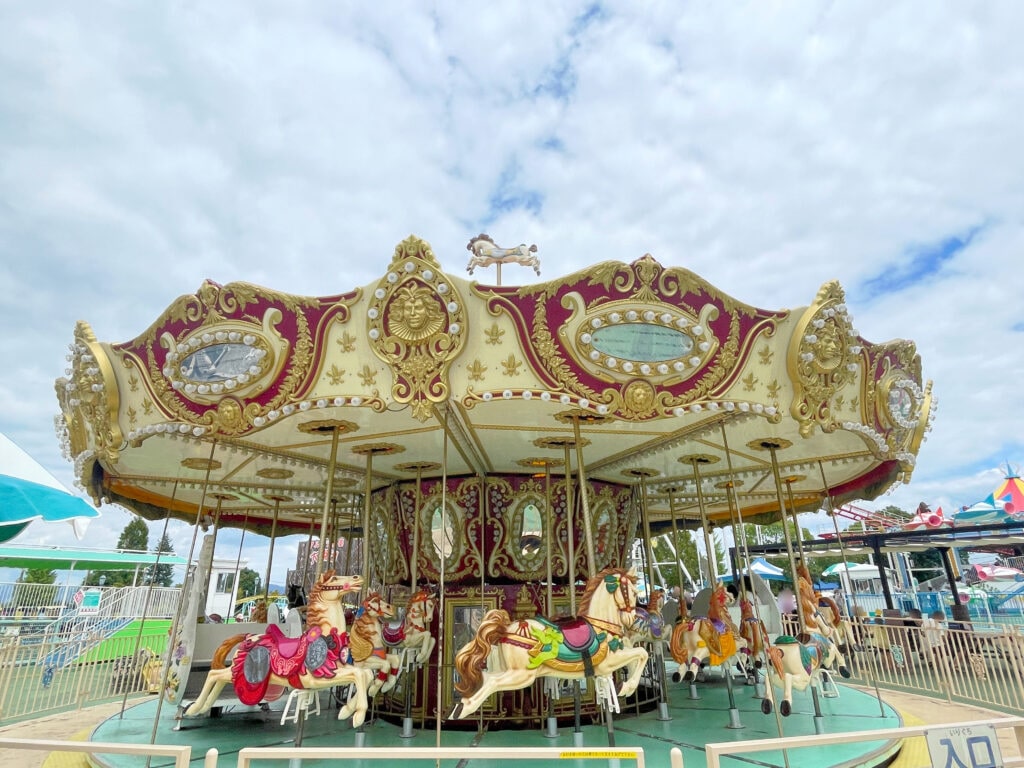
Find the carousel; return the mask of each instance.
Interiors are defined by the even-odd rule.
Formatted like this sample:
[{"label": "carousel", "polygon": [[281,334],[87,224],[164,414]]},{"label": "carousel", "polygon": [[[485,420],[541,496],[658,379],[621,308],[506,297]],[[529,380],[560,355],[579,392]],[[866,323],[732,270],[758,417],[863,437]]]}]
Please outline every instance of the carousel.
[{"label": "carousel", "polygon": [[[303,536],[310,566],[293,574],[306,600],[304,625],[208,625],[194,596],[182,607],[164,669],[165,716],[186,727],[222,705],[261,706],[287,695],[298,729],[320,706],[288,692],[329,688],[351,728],[391,717],[407,737],[425,728],[545,728],[552,737],[561,723],[598,722],[611,733],[613,721],[650,709],[667,722],[674,684],[664,668],[670,627],[659,627],[655,607],[638,605],[638,575],[653,586],[651,536],[662,531],[697,530],[709,552],[712,528],[764,522],[879,495],[909,478],[931,418],[931,391],[912,341],[873,343],[860,337],[837,282],[824,285],[806,307],[771,311],[740,302],[683,268],[662,266],[654,257],[597,263],[584,271],[529,285],[502,285],[500,269],[519,263],[540,272],[536,246],[501,249],[483,234],[469,242],[469,270],[496,264],[496,285],[445,273],[428,243],[413,236],[397,245],[378,281],[325,297],[296,296],[245,283],[204,282],[194,294],[179,297],[136,339],[101,343],[85,321],[75,328],[67,377],[55,382],[61,409],[58,430],[77,478],[97,503],[116,502],[151,520],[181,519],[196,526],[188,594],[200,597],[217,530],[236,528],[270,537]],[[717,583],[713,557],[704,584]],[[636,539],[647,552],[634,562]]]}]

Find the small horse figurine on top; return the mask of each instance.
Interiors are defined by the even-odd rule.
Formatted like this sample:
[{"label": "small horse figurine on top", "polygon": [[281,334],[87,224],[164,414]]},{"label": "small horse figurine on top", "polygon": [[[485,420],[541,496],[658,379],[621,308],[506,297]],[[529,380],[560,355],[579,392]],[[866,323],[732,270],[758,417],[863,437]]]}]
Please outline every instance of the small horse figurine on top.
[{"label": "small horse figurine on top", "polygon": [[[355,695],[339,710],[338,719],[352,718],[352,726],[357,729],[364,721],[368,707],[367,692],[373,674],[372,670],[349,663],[349,639],[341,597],[346,593],[359,591],[363,585],[361,576],[336,576],[332,569],[322,574],[310,595],[306,632],[298,638],[288,638],[274,623],[268,626],[266,634],[239,634],[225,640],[214,653],[213,662],[200,695],[185,712],[186,717],[206,713],[215,703],[223,688],[229,683],[233,684],[236,694],[243,704],[254,705],[265,699],[269,687],[274,686],[317,690],[347,683],[355,684]],[[227,663],[228,655],[237,646],[232,662]]]},{"label": "small horse figurine on top", "polygon": [[629,696],[636,690],[648,659],[647,649],[631,646],[624,639],[624,634],[634,624],[637,592],[635,572],[609,567],[589,579],[575,618],[555,622],[540,616],[532,619],[512,620],[504,609],[494,609],[485,614],[474,637],[459,650],[454,663],[460,679],[454,686],[461,697],[448,719],[463,719],[474,713],[493,692],[524,689],[540,677],[566,679],[603,678],[624,667],[629,670],[618,696]]},{"label": "small horse figurine on top", "polygon": [[497,265],[500,285],[500,268],[503,263],[515,263],[533,268],[536,275],[540,276],[540,263],[536,254],[538,247],[534,244],[529,246],[521,244],[513,248],[500,248],[487,234],[480,234],[469,241],[467,248],[472,254],[467,267],[468,273],[472,275],[475,268]]}]

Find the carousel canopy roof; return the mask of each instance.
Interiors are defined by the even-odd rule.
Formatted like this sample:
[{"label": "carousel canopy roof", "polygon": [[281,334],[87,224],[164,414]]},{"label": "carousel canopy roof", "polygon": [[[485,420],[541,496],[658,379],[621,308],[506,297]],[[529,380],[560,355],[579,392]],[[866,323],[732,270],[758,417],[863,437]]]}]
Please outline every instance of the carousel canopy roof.
[{"label": "carousel canopy roof", "polygon": [[747,521],[764,523],[776,515],[781,501],[798,510],[820,508],[826,490],[835,502],[876,496],[910,475],[931,417],[930,382],[922,381],[920,359],[912,342],[870,343],[858,335],[838,284],[825,284],[807,307],[770,311],[739,302],[685,269],[663,266],[648,255],[631,263],[603,262],[581,272],[525,286],[483,285],[443,273],[428,244],[412,236],[398,246],[377,282],[325,297],[294,296],[247,284],[204,282],[196,293],[178,298],[139,337],[120,343],[99,342],[86,322],[78,323],[69,355],[72,373],[55,384],[65,427],[64,439],[79,478],[95,497],[117,501],[152,519],[171,512],[189,521],[216,515],[222,523],[270,531],[276,513],[278,534],[307,531],[319,520],[328,492],[341,512],[359,520],[360,493],[422,478],[550,473],[559,481],[567,459],[574,473],[581,458],[587,478],[646,487],[653,531],[665,530],[670,519],[699,525],[701,507],[712,521],[730,522],[730,489]]}]

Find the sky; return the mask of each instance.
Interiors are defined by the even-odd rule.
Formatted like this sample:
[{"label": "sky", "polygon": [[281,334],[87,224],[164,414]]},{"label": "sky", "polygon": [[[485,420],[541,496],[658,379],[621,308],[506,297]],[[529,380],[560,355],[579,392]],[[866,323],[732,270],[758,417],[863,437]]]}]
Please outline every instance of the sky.
[{"label": "sky", "polygon": [[[446,272],[464,276],[468,238],[486,231],[500,244],[536,243],[544,280],[611,259],[629,262],[650,252],[661,264],[688,268],[740,301],[767,309],[807,306],[823,283],[839,280],[858,331],[871,342],[913,339],[935,392],[937,413],[911,482],[868,504],[913,510],[921,500],[950,511],[988,496],[1010,466],[1024,464],[1024,301],[1024,154],[1019,146],[1024,115],[1024,5],[1017,2],[628,2],[462,3],[45,2],[0,3],[0,429],[69,487],[74,477],[54,435],[54,380],[63,375],[76,321],[87,320],[102,342],[133,339],[180,295],[194,293],[204,280],[249,282],[305,296],[336,294],[380,278],[397,243],[413,233],[429,242]],[[113,547],[130,515],[106,505],[81,544]],[[16,543],[75,543],[69,525],[33,523]],[[285,538],[276,549],[272,582],[282,582],[299,541]],[[258,572],[265,568],[268,540],[249,536],[242,554]],[[190,552],[192,528],[173,522],[168,531],[178,555]],[[503,282],[535,282],[532,270],[508,267]],[[229,557],[239,538],[222,537],[216,554]],[[163,531],[151,523],[151,546]]]}]

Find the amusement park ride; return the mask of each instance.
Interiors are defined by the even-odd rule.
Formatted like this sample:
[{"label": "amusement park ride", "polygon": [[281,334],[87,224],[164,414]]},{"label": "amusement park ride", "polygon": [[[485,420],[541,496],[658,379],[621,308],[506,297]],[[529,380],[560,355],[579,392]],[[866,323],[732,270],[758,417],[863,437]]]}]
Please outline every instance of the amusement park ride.
[{"label": "amusement park ride", "polygon": [[[57,381],[62,441],[79,480],[97,502],[116,502],[153,521],[167,517],[242,529],[272,537],[298,535],[328,543],[355,536],[364,555],[354,562],[328,546],[302,586],[319,601],[338,587],[326,576],[336,568],[361,603],[374,591],[397,605],[423,590],[438,602],[427,618],[436,646],[404,666],[401,683],[375,700],[376,712],[422,723],[435,717],[453,726],[475,712],[493,728],[610,711],[614,700],[586,684],[582,702],[556,698],[560,679],[600,678],[625,665],[629,672],[621,691],[653,706],[667,699],[661,643],[630,636],[638,606],[629,556],[636,538],[650,542],[651,532],[777,520],[780,516],[873,498],[909,478],[932,417],[931,391],[912,341],[870,343],[858,334],[838,283],[825,284],[806,308],[767,311],[738,301],[685,269],[663,266],[648,254],[630,263],[610,261],[545,282],[515,286],[479,284],[445,273],[428,243],[412,236],[397,245],[378,281],[326,297],[295,296],[245,283],[203,283],[195,294],[179,297],[136,339],[100,343],[87,323],[79,322],[68,353],[70,375]],[[347,671],[353,624],[335,611],[331,623],[312,624],[312,606],[300,635],[288,638],[275,626],[236,641],[248,656],[214,658],[210,679],[253,700],[261,686],[323,686],[351,679],[358,694],[343,711],[356,725],[375,673]],[[500,249],[484,234],[470,242],[471,266],[519,262],[539,270],[535,246]],[[785,693],[799,684],[785,638],[760,651]],[[179,659],[189,657],[208,628],[185,610],[175,628]],[[181,665],[166,687],[170,700],[183,706],[192,671]],[[802,649],[825,663],[839,653],[836,640],[825,637],[819,650]],[[209,690],[185,714],[200,712],[217,700]]]}]

